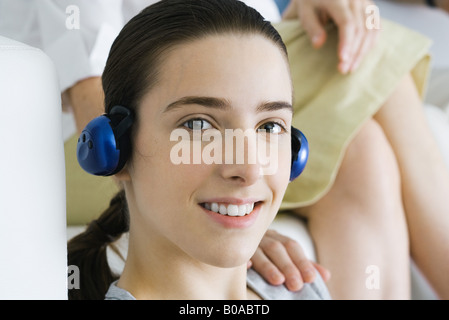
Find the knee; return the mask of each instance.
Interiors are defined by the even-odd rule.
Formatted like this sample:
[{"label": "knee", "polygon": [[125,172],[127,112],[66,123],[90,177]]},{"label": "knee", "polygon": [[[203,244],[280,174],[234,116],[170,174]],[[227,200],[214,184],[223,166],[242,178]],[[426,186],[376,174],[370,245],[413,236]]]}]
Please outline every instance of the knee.
[{"label": "knee", "polygon": [[296,213],[307,218],[317,217],[316,212],[320,212],[319,217],[332,216],[335,211],[353,217],[353,213],[357,216],[366,218],[371,217],[379,221],[386,221],[396,216],[393,212],[399,213],[402,206],[401,183],[400,170],[393,150],[381,126],[374,120],[370,119],[364,124],[345,150],[345,154],[334,182],[328,193],[315,204],[295,210]]},{"label": "knee", "polygon": [[400,196],[400,172],[394,152],[381,126],[374,120],[369,120],[361,129],[349,145],[347,149],[335,183],[341,192],[345,193],[347,198],[354,198],[359,201],[368,200],[382,199]]}]

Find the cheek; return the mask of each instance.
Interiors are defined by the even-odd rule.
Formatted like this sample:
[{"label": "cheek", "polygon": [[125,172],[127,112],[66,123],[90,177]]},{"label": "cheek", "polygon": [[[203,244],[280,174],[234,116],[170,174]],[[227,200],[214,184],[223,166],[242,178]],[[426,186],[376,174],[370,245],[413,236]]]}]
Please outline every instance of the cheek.
[{"label": "cheek", "polygon": [[131,213],[132,217],[132,221],[139,225],[139,229],[145,234],[149,234],[158,235],[179,244],[186,242],[184,228],[190,230],[194,230],[194,226],[190,226],[195,220],[191,217],[189,209],[195,207],[195,203],[191,202],[204,180],[205,174],[201,169],[205,166],[191,165],[175,165],[163,157],[155,157],[141,161],[136,169],[139,175],[134,176],[132,182],[135,199],[135,205]]},{"label": "cheek", "polygon": [[[136,146],[136,151],[134,155],[132,179],[134,188],[143,201],[153,208],[157,205],[159,210],[160,206],[164,207],[185,206],[191,195],[210,174],[210,166],[178,163],[172,156],[172,149],[176,145],[167,138],[167,141],[153,139],[153,141],[143,141]],[[149,144],[152,148],[148,148]]]},{"label": "cheek", "polygon": [[276,203],[280,203],[289,183],[291,167],[291,149],[290,142],[281,142],[278,146],[277,154],[272,157],[274,163],[270,163],[271,171],[268,176],[272,190],[275,195],[276,199],[274,199]]}]

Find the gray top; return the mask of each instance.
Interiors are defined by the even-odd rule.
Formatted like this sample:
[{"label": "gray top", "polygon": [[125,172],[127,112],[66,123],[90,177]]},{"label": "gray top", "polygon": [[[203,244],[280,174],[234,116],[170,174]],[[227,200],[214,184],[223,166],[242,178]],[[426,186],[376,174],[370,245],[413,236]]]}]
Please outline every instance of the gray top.
[{"label": "gray top", "polygon": [[[264,300],[330,300],[331,298],[326,286],[320,275],[318,273],[315,280],[313,283],[306,283],[300,291],[296,292],[290,292],[284,285],[276,286],[270,285],[255,271],[253,269],[249,269],[247,275],[247,284],[252,290]],[[105,300],[137,300],[129,292],[116,286],[116,281],[111,284],[109,289],[105,296]]]}]

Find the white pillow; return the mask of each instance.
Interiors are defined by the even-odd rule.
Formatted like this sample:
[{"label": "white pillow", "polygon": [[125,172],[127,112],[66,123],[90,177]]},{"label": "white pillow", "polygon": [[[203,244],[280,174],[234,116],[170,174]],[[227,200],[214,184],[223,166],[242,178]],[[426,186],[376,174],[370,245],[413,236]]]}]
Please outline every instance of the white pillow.
[{"label": "white pillow", "polygon": [[449,68],[449,39],[449,16],[446,12],[426,6],[423,1],[419,3],[406,3],[402,2],[398,3],[390,0],[376,0],[375,3],[380,9],[380,13],[382,17],[394,21],[423,34],[427,36],[433,40],[433,44],[431,51],[433,58],[433,68]]}]

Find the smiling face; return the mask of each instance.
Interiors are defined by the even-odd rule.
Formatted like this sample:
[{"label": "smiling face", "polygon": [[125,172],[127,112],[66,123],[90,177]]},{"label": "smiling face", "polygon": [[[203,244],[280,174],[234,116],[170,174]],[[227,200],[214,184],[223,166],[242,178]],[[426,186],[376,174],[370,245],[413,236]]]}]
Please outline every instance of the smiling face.
[{"label": "smiling face", "polygon": [[[146,95],[139,106],[132,161],[117,177],[124,182],[130,213],[130,243],[144,250],[164,250],[164,255],[182,256],[219,267],[230,267],[244,265],[255,251],[260,241],[276,214],[289,181],[291,158],[290,130],[292,114],[292,87],[286,58],[280,49],[269,40],[257,35],[219,35],[207,37],[174,47],[164,59],[158,83]],[[228,163],[174,164],[171,154],[178,142],[170,141],[170,137],[175,129],[185,129],[191,139],[182,141],[183,145],[193,146],[195,134],[210,131],[224,135],[230,129],[254,132],[259,141],[276,143],[277,152],[275,156],[277,170],[275,174],[262,175],[260,164],[246,161],[242,164]],[[258,133],[257,129],[272,129],[272,133]],[[245,147],[247,151],[253,150],[248,143]],[[201,148],[208,144],[203,142]]]}]

